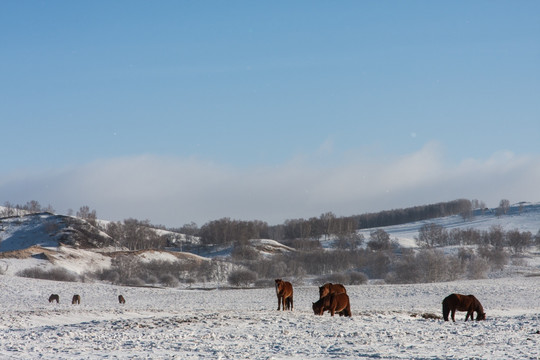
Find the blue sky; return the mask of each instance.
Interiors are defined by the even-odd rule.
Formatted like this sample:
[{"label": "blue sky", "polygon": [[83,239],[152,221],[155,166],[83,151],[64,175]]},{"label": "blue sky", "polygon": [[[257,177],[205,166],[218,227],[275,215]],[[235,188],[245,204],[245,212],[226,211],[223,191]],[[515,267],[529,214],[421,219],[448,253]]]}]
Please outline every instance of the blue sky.
[{"label": "blue sky", "polygon": [[87,204],[101,217],[116,220],[133,217],[176,227],[193,220],[199,224],[222,217],[265,220],[272,224],[293,218],[317,216],[326,211],[347,215],[463,198],[479,199],[494,207],[502,197],[515,201],[540,201],[540,3],[536,1],[405,1],[283,1],[261,2],[235,1],[5,1],[0,3],[0,109],[1,133],[0,202],[22,203],[33,200],[52,205],[60,214]]}]

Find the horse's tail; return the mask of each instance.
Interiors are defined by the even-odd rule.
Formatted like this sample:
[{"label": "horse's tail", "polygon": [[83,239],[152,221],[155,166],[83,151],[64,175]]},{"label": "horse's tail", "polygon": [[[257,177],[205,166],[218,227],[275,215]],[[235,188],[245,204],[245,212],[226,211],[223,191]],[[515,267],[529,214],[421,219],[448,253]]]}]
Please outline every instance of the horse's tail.
[{"label": "horse's tail", "polygon": [[448,300],[445,298],[442,303],[442,309],[444,321],[448,321],[449,320],[448,315],[449,317],[450,308],[448,304]]},{"label": "horse's tail", "polygon": [[345,316],[352,317],[351,306],[350,308],[350,303],[351,302],[347,301],[347,305],[345,311]]}]

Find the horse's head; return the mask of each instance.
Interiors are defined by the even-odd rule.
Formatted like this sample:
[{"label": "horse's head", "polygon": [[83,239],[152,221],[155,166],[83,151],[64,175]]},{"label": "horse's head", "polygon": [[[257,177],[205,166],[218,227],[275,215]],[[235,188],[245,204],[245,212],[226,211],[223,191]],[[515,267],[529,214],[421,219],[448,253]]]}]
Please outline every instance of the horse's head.
[{"label": "horse's head", "polygon": [[476,319],[477,321],[484,320],[486,319],[486,315],[485,312],[478,312],[477,318]]},{"label": "horse's head", "polygon": [[314,312],[315,315],[322,315],[324,311],[323,308],[322,302],[320,301],[316,301],[318,302],[312,303],[312,308]]},{"label": "horse's head", "polygon": [[276,294],[280,295],[278,294],[281,292],[283,285],[283,280],[281,279],[275,279],[275,286]]}]

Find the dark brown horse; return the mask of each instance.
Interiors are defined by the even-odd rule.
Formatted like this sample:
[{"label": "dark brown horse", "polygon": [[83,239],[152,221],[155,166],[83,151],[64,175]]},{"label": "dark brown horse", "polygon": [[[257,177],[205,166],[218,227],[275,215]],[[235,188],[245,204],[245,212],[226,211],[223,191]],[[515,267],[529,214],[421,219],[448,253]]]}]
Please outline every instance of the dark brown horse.
[{"label": "dark brown horse", "polygon": [[319,296],[320,294],[319,300],[327,295],[332,294],[347,293],[345,287],[341,284],[337,284],[327,283],[320,287],[319,288]]},{"label": "dark brown horse", "polygon": [[283,310],[293,310],[293,288],[291,283],[280,279],[275,279],[275,285],[276,293],[278,301],[278,312],[280,309],[280,304]]},{"label": "dark brown horse", "polygon": [[323,315],[324,311],[329,311],[333,317],[336,312],[341,316],[352,317],[349,298],[347,294],[343,293],[337,294],[330,294],[320,299],[316,302],[311,304],[315,315]]},{"label": "dark brown horse", "polygon": [[81,299],[80,295],[77,295],[77,294],[73,296],[72,300],[72,304],[80,304]]},{"label": "dark brown horse", "polygon": [[473,318],[474,312],[477,312],[477,316],[476,320],[486,320],[486,315],[481,304],[475,296],[471,295],[451,294],[444,299],[442,303],[443,309],[443,317],[445,321],[449,321],[449,314],[451,311],[451,319],[455,322],[455,311],[465,311],[467,312],[465,320],[466,322],[470,316],[470,320],[474,320]]},{"label": "dark brown horse", "polygon": [[125,304],[125,298],[121,295],[119,295],[118,298],[119,303],[121,304]]},{"label": "dark brown horse", "polygon": [[51,303],[54,301],[57,301],[55,302],[59,303],[59,295],[57,294],[51,294],[48,300],[50,304]]}]

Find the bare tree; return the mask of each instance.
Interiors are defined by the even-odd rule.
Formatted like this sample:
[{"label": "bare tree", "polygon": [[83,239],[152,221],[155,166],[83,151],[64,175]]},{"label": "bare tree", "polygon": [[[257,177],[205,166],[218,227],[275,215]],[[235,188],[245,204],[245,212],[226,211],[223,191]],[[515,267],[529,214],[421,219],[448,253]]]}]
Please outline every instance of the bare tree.
[{"label": "bare tree", "polygon": [[370,249],[374,251],[389,250],[391,249],[391,245],[390,236],[387,232],[382,229],[378,229],[371,232],[370,235],[370,240],[367,245]]},{"label": "bare tree", "polygon": [[38,201],[34,200],[32,200],[28,202],[27,203],[24,207],[24,209],[31,213],[37,213],[41,212],[41,206]]},{"label": "bare tree", "polygon": [[499,247],[485,246],[478,246],[478,252],[479,256],[487,260],[490,264],[492,269],[503,270],[504,267],[508,262],[509,255],[508,254],[503,247]]},{"label": "bare tree", "polygon": [[90,208],[86,205],[80,208],[78,212],[77,210],[76,216],[89,222],[90,224],[95,226],[96,224],[97,215],[95,210],[90,210]]},{"label": "bare tree", "polygon": [[486,208],[486,205],[484,201],[481,201],[477,199],[474,199],[470,202],[472,202],[472,205],[473,209],[482,209]]},{"label": "bare tree", "polygon": [[501,201],[500,199],[499,207],[498,207],[496,212],[497,216],[504,215],[508,213],[510,206],[510,201],[507,199],[502,199]]},{"label": "bare tree", "polygon": [[477,257],[470,260],[467,265],[468,277],[470,279],[475,279],[486,278],[490,268],[488,261],[483,258]]},{"label": "bare tree", "polygon": [[533,237],[531,232],[527,231],[528,232],[520,232],[519,229],[513,229],[515,230],[508,231],[506,235],[508,244],[513,250],[515,254],[520,253],[527,247],[531,245]]},{"label": "bare tree", "polygon": [[228,281],[229,283],[234,286],[238,286],[243,285],[247,286],[253,283],[257,280],[257,275],[255,272],[248,270],[237,270],[229,274]]},{"label": "bare tree", "polygon": [[416,255],[416,261],[420,270],[421,278],[421,282],[431,282],[444,281],[448,280],[448,272],[450,271],[448,268],[448,262],[447,258],[443,252],[438,250],[430,249],[422,250]]},{"label": "bare tree", "polygon": [[423,224],[419,231],[419,235],[416,240],[419,246],[428,248],[432,248],[436,246],[441,246],[446,245],[448,238],[448,234],[444,227],[438,224],[433,223]]},{"label": "bare tree", "polygon": [[324,231],[325,239],[329,239],[328,238],[332,230],[333,224],[336,218],[335,214],[331,212],[326,212],[328,213],[321,214],[320,217],[320,221],[321,221],[324,228]]},{"label": "bare tree", "polygon": [[504,247],[505,241],[505,233],[503,228],[499,225],[492,225],[489,230],[485,233],[484,234],[484,244],[489,245],[491,245],[495,247]]},{"label": "bare tree", "polygon": [[188,224],[184,224],[179,230],[179,232],[185,235],[188,241],[192,241],[194,237],[196,237],[198,233],[199,229],[196,223],[192,222]]},{"label": "bare tree", "polygon": [[335,244],[337,248],[347,250],[345,249],[351,250],[355,250],[363,244],[364,240],[364,236],[365,235],[354,232],[354,233],[348,235],[340,236],[338,238],[335,243]]},{"label": "bare tree", "polygon": [[230,244],[234,242],[245,242],[250,239],[263,238],[268,238],[268,226],[266,222],[258,221],[247,221],[233,220],[229,218],[222,218],[222,219],[211,221],[203,225],[198,232],[202,243],[207,244]]},{"label": "bare tree", "polygon": [[8,201],[7,200],[4,204],[4,210],[2,214],[2,216],[9,217],[9,216],[13,216],[15,213],[15,209],[13,205]]},{"label": "bare tree", "polygon": [[131,250],[136,250],[156,248],[162,248],[166,241],[162,238],[151,228],[149,220],[141,221],[131,218],[124,220],[122,227],[121,225],[118,229],[111,228],[113,231],[116,230],[120,231],[119,238],[116,239],[121,242],[121,244]]}]

